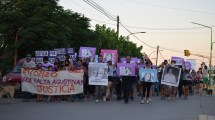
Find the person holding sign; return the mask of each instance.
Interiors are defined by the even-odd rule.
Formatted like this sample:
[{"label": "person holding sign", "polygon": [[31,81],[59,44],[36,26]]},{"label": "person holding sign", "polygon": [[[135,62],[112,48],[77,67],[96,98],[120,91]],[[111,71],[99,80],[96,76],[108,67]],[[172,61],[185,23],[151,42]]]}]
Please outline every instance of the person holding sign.
[{"label": "person holding sign", "polygon": [[[123,91],[124,103],[127,104],[129,99],[129,96],[131,92],[132,88],[132,82],[133,76],[121,76],[122,80],[122,87]],[[126,58],[126,63],[129,63],[130,65],[131,58],[132,57],[128,56]],[[131,70],[127,69],[127,73],[130,71]],[[127,75],[129,74],[127,74],[125,74]]]},{"label": "person holding sign", "polygon": [[[95,103],[98,103],[100,98],[104,98],[102,99],[105,100],[105,86],[97,85],[95,85],[96,93],[95,94],[96,98]],[[101,68],[97,68],[99,69],[95,69],[94,68],[93,73],[95,75],[90,78],[94,77],[94,79],[100,79],[106,77],[104,76],[108,76],[105,74],[105,70]],[[102,57],[101,54],[98,58],[98,63],[102,63]]]},{"label": "person holding sign", "polygon": [[42,68],[43,69],[41,70],[48,71],[48,67],[51,66],[52,66],[54,65],[49,62],[49,59],[46,55],[45,57],[43,57]]},{"label": "person holding sign", "polygon": [[[142,93],[143,92],[141,104],[145,104],[145,103],[149,104],[149,98],[152,82],[152,78],[153,80],[151,73],[146,73],[142,78],[142,91],[143,89]],[[153,69],[151,67],[151,63],[148,59],[148,61],[146,61],[146,65],[145,69]]]},{"label": "person holding sign", "polygon": [[108,62],[108,85],[106,89],[106,98],[105,96],[104,101],[109,100],[110,100],[109,96],[110,96],[111,87],[113,82],[113,74],[115,70],[115,66],[113,64],[112,66],[112,61],[108,61],[107,64]]},{"label": "person holding sign", "polygon": [[[84,78],[84,77],[86,74],[86,68],[81,64],[83,64],[81,59],[77,60],[77,61],[73,68],[73,71],[79,70],[83,70],[83,71],[85,75],[83,77],[84,83],[83,81],[84,87],[83,85],[84,89],[84,92],[86,95],[87,91],[87,87],[88,83],[87,82]],[[80,94],[76,94],[72,95],[72,102],[75,102],[75,99],[78,98],[80,102],[81,101],[82,101],[84,97],[84,94],[82,93],[78,93]]]},{"label": "person holding sign", "polygon": [[[26,57],[26,61],[24,61],[22,68],[27,69],[36,69],[36,65],[34,61],[32,61],[31,56],[31,54],[27,54]],[[32,94],[28,92],[24,92],[24,98],[23,102],[30,102],[31,95]]]}]

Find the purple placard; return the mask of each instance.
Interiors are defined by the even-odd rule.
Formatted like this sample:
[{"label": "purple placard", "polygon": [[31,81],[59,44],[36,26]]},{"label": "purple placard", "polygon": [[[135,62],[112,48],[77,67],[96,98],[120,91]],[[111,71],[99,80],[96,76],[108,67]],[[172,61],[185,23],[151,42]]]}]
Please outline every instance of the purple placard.
[{"label": "purple placard", "polygon": [[157,69],[157,66],[155,65],[150,66],[154,69]]},{"label": "purple placard", "polygon": [[183,67],[184,63],[184,58],[178,57],[171,57],[171,60],[177,61],[176,62],[175,66],[176,65],[182,65]]},{"label": "purple placard", "polygon": [[[143,64],[139,65],[138,64],[138,68],[144,68],[144,70],[146,66]],[[151,68],[153,69],[157,69],[156,65],[152,65]]]},{"label": "purple placard", "polygon": [[145,68],[145,65],[143,64],[139,65],[138,64],[138,68]]},{"label": "purple placard", "polygon": [[192,69],[191,64],[190,62],[186,61],[185,64],[185,68],[191,70]]},{"label": "purple placard", "polygon": [[126,63],[126,58],[120,58],[120,62],[122,63]]},{"label": "purple placard", "polygon": [[[138,58],[136,57],[132,57],[130,63],[138,63]],[[120,58],[121,63],[126,63],[126,58]],[[139,61],[140,61],[140,60],[139,59]]]},{"label": "purple placard", "polygon": [[125,63],[118,63],[117,66],[117,75],[120,76],[135,76],[135,64]]},{"label": "purple placard", "polygon": [[79,57],[84,58],[95,58],[95,56],[96,48],[92,47],[80,47],[79,52]]},{"label": "purple placard", "polygon": [[138,58],[137,61],[137,63],[140,63],[141,59]]}]

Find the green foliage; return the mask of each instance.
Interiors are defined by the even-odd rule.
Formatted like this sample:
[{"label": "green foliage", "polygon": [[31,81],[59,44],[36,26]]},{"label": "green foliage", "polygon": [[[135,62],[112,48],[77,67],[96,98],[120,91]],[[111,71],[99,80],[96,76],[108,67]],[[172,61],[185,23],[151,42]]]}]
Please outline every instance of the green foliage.
[{"label": "green foliage", "polygon": [[126,38],[127,37],[120,36],[118,40],[117,37],[117,33],[113,30],[110,28],[106,28],[106,26],[104,25],[102,26],[96,25],[95,34],[96,38],[95,43],[97,50],[98,53],[100,50],[101,49],[114,49],[118,50],[119,57],[125,57],[127,55],[138,57],[142,57],[142,52],[141,54],[142,46],[138,47],[137,46],[135,43],[133,43]]},{"label": "green foliage", "polygon": [[106,28],[105,24],[102,26],[96,25],[95,31],[89,29],[90,25],[90,19],[85,17],[78,13],[74,12],[70,10],[64,10],[63,7],[58,5],[58,0],[1,0],[0,4],[0,57],[5,57],[0,62],[0,69],[6,69],[11,68],[13,64],[15,45],[15,39],[18,32],[18,43],[17,47],[18,51],[18,59],[23,58],[25,54],[30,53],[34,55],[35,50],[51,50],[55,48],[66,47],[72,47],[76,48],[76,52],[78,52],[80,46],[89,46],[97,48],[97,53],[99,53],[100,49],[117,49],[120,57],[128,55],[140,57],[142,55],[140,52],[143,46],[138,47],[133,43],[126,38],[122,36],[117,40],[117,33],[110,28]]}]

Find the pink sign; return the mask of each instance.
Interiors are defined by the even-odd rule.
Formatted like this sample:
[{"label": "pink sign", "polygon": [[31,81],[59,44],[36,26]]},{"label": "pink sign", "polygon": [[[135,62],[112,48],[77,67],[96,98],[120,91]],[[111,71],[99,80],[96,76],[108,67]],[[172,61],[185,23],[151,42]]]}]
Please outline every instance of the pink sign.
[{"label": "pink sign", "polygon": [[118,57],[117,50],[107,50],[103,49],[102,48],[101,53],[103,60],[103,62],[112,61],[112,63],[117,63]]}]

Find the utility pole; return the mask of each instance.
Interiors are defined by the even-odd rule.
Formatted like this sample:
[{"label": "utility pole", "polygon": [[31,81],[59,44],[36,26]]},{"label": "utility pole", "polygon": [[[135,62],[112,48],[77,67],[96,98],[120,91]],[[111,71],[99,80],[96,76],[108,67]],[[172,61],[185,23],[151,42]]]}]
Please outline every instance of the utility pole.
[{"label": "utility pole", "polygon": [[158,44],[157,49],[157,54],[156,61],[156,65],[157,67],[158,58],[159,46]]},{"label": "utility pole", "polygon": [[117,39],[119,39],[119,16],[117,16]]},{"label": "utility pole", "polygon": [[[15,38],[15,44],[14,57],[14,67],[16,64],[18,53],[18,46],[17,48],[18,44],[18,27],[17,29],[15,28],[16,29]],[[18,0],[17,3],[18,4],[19,4],[20,0]]]}]

